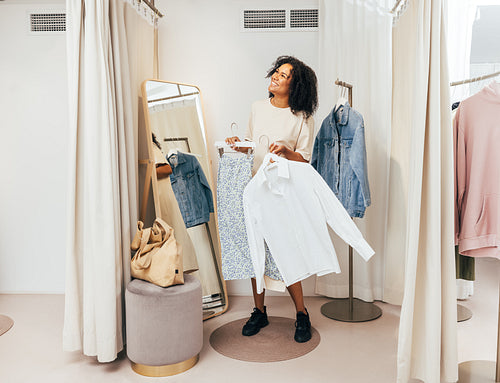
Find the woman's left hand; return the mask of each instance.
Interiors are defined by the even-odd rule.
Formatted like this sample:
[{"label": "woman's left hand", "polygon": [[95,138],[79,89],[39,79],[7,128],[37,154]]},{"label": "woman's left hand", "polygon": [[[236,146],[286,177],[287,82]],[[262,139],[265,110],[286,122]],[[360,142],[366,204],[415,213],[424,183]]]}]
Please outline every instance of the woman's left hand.
[{"label": "woman's left hand", "polygon": [[288,156],[289,152],[293,152],[284,145],[273,143],[270,145],[269,149],[270,153],[276,154],[277,155],[281,155],[288,159]]},{"label": "woman's left hand", "polygon": [[272,143],[269,148],[271,154],[272,153],[273,153],[277,155],[281,155],[287,159],[289,160],[301,162],[307,162],[300,153],[296,152],[281,144]]}]

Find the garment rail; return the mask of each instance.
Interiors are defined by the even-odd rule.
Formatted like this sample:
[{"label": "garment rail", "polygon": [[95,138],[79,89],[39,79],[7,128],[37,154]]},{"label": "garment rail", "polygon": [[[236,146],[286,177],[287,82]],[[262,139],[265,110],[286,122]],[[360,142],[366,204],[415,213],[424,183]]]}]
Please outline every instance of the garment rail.
[{"label": "garment rail", "polygon": [[[500,283],[499,285],[499,310],[498,319],[497,342],[497,350],[496,361],[475,360],[463,362],[459,364],[459,379],[457,383],[487,383],[500,382]],[[500,75],[500,71],[498,71],[493,73],[461,81],[451,82],[449,86],[456,86],[464,84],[476,82],[495,77]]]},{"label": "garment rail", "polygon": [[495,77],[500,76],[500,71],[498,71],[493,73],[473,78],[460,81],[452,82],[451,81],[450,86],[455,86],[469,83],[478,82],[487,79]]},{"label": "garment rail", "polygon": [[153,3],[147,0],[139,0],[139,4],[141,2],[147,5],[158,17],[162,18],[163,16],[163,14],[155,7]]},{"label": "garment rail", "polygon": [[[382,311],[379,307],[372,303],[361,300],[353,297],[353,248],[349,246],[349,298],[334,298],[329,302],[325,304],[321,307],[321,313],[327,317],[336,320],[347,322],[364,322],[376,319],[382,315]],[[348,101],[350,106],[352,107],[352,92],[353,86],[350,84],[336,79],[335,84],[348,90]]]}]

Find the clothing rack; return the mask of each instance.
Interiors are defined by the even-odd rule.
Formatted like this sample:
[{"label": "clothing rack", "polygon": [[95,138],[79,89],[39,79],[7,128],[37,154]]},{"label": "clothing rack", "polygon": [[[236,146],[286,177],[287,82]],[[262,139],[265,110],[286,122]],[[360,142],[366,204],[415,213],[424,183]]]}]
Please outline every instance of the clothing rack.
[{"label": "clothing rack", "polygon": [[335,82],[335,84],[339,86],[347,89],[348,93],[348,99],[349,105],[353,106],[352,105],[352,92],[353,86],[347,82],[341,81],[338,78]]},{"label": "clothing rack", "polygon": [[153,1],[153,2],[146,0],[139,0],[139,2],[142,2],[148,6],[158,17],[162,18],[163,16],[163,15],[154,5],[154,0]]},{"label": "clothing rack", "polygon": [[390,12],[391,13],[395,13],[402,1],[403,0],[397,0],[395,4]]},{"label": "clothing rack", "polygon": [[[327,317],[333,319],[346,322],[364,322],[376,319],[382,315],[382,310],[377,306],[372,303],[363,301],[353,297],[353,248],[349,246],[349,298],[335,298],[321,307],[321,313]],[[350,84],[336,79],[335,84],[346,89],[348,93],[348,101],[350,106],[352,106],[352,92],[353,86]]]},{"label": "clothing rack", "polygon": [[[475,360],[463,362],[459,364],[459,379],[457,383],[487,383],[500,382],[500,283],[499,285],[499,304],[498,302],[499,310],[498,318],[497,343],[497,350],[496,361]],[[450,83],[450,86],[454,86],[481,81],[487,79],[495,77],[500,75],[500,71],[498,71],[493,73],[465,80]]]},{"label": "clothing rack", "polygon": [[496,77],[500,75],[500,71],[498,71],[493,73],[477,77],[460,81],[452,82],[451,81],[450,86],[455,86],[470,83],[476,82],[491,78]]}]

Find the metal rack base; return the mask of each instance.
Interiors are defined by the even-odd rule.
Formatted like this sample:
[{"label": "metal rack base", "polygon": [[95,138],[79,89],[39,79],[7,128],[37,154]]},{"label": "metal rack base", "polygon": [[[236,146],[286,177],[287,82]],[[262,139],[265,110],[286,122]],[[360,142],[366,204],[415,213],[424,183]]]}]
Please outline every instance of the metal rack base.
[{"label": "metal rack base", "polygon": [[350,298],[342,298],[338,299],[337,298],[325,304],[321,308],[321,313],[327,317],[335,320],[347,322],[361,322],[370,321],[376,319],[382,315],[382,310],[377,306],[375,304],[363,301],[357,298],[352,298],[352,306],[350,303]]},{"label": "metal rack base", "polygon": [[457,304],[457,322],[460,322],[465,321],[471,319],[472,315],[472,311],[463,305]]},{"label": "metal rack base", "polygon": [[495,377],[496,363],[493,361],[476,360],[474,361],[470,361],[464,362],[459,364],[459,379],[457,383],[492,383],[496,382]]}]

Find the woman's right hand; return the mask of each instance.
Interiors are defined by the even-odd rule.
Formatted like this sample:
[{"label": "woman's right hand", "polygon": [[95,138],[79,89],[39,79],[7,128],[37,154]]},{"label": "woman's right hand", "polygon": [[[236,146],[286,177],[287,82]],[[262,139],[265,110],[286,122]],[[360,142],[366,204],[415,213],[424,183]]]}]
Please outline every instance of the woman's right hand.
[{"label": "woman's right hand", "polygon": [[238,136],[234,136],[232,137],[227,137],[225,140],[225,142],[229,145],[230,145],[233,150],[245,153],[248,151],[248,148],[238,147],[235,146],[236,141],[237,142],[241,142],[241,141]]},{"label": "woman's right hand", "polygon": [[225,140],[225,142],[229,145],[233,147],[236,142],[240,142],[241,141],[238,136],[235,136],[231,137],[227,137]]}]

